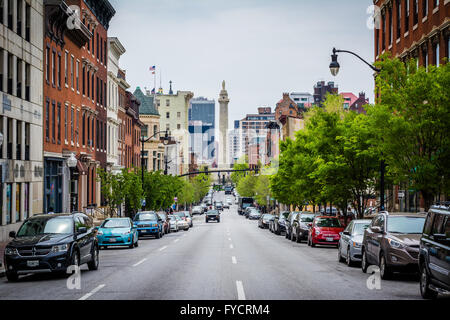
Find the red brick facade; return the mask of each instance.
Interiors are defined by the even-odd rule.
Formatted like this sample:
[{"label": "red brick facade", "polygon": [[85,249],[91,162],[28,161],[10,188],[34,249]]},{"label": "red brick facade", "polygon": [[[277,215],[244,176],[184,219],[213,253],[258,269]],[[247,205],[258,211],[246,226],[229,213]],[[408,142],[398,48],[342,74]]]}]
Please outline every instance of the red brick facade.
[{"label": "red brick facade", "polygon": [[[80,211],[88,205],[101,206],[97,180],[97,168],[106,168],[106,139],[107,113],[106,109],[107,87],[107,33],[108,23],[114,12],[108,1],[98,1],[91,9],[87,4],[93,5],[93,1],[69,0],[45,5],[44,66],[44,147],[45,167],[54,167],[57,174],[49,174],[45,182],[47,202],[44,199],[44,207],[48,210],[51,206],[55,212],[70,211]],[[71,5],[79,6],[80,10],[79,27],[70,27],[70,9]],[[65,161],[74,152],[79,164],[68,175]],[[65,203],[68,198],[66,193],[70,193],[70,207]],[[68,179],[73,180],[67,185]]]},{"label": "red brick facade", "polygon": [[418,58],[420,66],[425,66],[431,64],[444,63],[444,58],[449,58],[449,46],[450,2],[446,0],[378,0],[373,3],[380,8],[380,12],[376,20],[376,25],[379,24],[379,29],[375,28],[375,60],[378,60],[381,54],[388,51],[394,56],[398,57],[404,60],[412,58]]},{"label": "red brick facade", "polygon": [[297,105],[290,97],[288,93],[283,93],[283,99],[277,103],[275,111],[275,118],[277,121],[283,116],[299,118],[302,117],[302,116]]}]

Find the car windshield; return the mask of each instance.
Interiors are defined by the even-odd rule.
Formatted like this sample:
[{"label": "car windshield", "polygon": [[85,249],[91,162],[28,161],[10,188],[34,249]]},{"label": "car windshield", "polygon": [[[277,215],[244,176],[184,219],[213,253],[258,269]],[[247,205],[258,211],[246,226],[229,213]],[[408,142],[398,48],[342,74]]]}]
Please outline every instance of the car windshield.
[{"label": "car windshield", "polygon": [[279,219],[282,220],[286,220],[288,217],[290,213],[288,212],[283,213],[281,214]]},{"label": "car windshield", "polygon": [[316,221],[316,226],[319,227],[340,228],[341,226],[341,224],[339,220],[335,218],[317,218]]},{"label": "car windshield", "polygon": [[129,228],[130,226],[129,220],[125,219],[111,219],[113,220],[108,220],[104,221],[100,228],[104,228],[109,229],[112,228]]},{"label": "car windshield", "polygon": [[301,218],[301,222],[305,222],[310,223],[308,222],[313,222],[315,216],[314,215],[314,214],[310,215],[301,215],[300,220]]},{"label": "car windshield", "polygon": [[167,219],[167,215],[165,213],[162,213],[158,214],[159,216],[162,220],[166,220]]},{"label": "car windshield", "polygon": [[366,223],[355,223],[355,225],[353,231],[353,235],[363,235],[365,230],[367,229],[370,224],[370,222]]},{"label": "car windshield", "polygon": [[274,218],[274,216],[270,214],[265,214],[264,216],[263,214],[263,219],[270,220]]},{"label": "car windshield", "polygon": [[211,215],[217,215],[218,213],[218,211],[210,211],[206,214]]},{"label": "car windshield", "polygon": [[157,215],[154,213],[140,213],[135,217],[135,221],[151,221],[158,220]]},{"label": "car windshield", "polygon": [[184,217],[185,216],[184,212],[176,212],[173,214],[179,217]]},{"label": "car windshield", "polygon": [[49,218],[43,217],[41,218],[36,218],[28,220],[24,223],[18,232],[16,237],[25,237],[42,235],[51,234],[69,234],[73,233],[74,226],[73,225],[73,219],[70,217],[59,217]]},{"label": "car windshield", "polygon": [[244,209],[252,206],[252,204],[250,203],[243,203],[242,206]]},{"label": "car windshield", "polygon": [[413,234],[422,234],[425,221],[425,217],[414,217],[401,216],[397,217],[389,217],[387,225],[387,231],[392,233]]}]

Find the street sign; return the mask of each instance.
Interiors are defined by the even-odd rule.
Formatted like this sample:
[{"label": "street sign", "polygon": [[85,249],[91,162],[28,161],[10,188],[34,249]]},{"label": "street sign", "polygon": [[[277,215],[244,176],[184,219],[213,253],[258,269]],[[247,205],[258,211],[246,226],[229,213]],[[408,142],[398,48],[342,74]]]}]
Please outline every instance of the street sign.
[{"label": "street sign", "polygon": [[405,196],[405,191],[399,191],[398,194],[398,198],[404,198]]}]

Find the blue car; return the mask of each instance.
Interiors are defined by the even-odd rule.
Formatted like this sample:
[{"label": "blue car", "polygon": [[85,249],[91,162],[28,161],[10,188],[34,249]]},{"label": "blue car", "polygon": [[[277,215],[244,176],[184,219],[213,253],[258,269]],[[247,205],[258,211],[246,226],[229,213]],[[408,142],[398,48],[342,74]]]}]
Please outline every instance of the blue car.
[{"label": "blue car", "polygon": [[129,248],[133,248],[138,246],[138,234],[137,229],[130,218],[109,218],[104,221],[97,229],[97,236],[99,247],[102,248],[110,246],[128,246]]},{"label": "blue car", "polygon": [[162,237],[164,233],[163,230],[163,221],[155,212],[151,211],[144,212],[138,212],[134,218],[134,225],[137,229],[139,237],[154,236],[158,239]]}]

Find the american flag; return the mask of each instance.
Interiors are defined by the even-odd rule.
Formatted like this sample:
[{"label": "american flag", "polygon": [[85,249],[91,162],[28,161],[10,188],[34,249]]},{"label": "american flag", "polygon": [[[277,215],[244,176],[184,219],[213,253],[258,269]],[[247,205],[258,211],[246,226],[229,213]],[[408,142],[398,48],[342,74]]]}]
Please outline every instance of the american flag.
[{"label": "american flag", "polygon": [[151,66],[149,70],[151,71],[155,71],[156,70],[156,66]]}]

